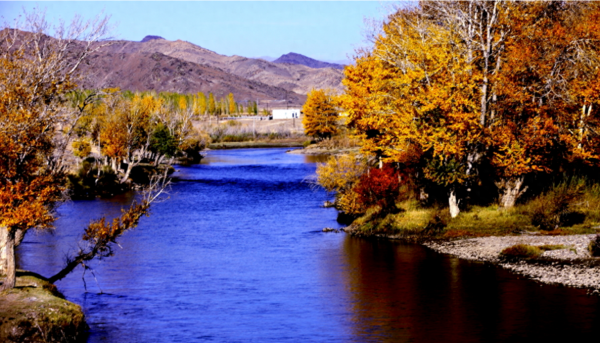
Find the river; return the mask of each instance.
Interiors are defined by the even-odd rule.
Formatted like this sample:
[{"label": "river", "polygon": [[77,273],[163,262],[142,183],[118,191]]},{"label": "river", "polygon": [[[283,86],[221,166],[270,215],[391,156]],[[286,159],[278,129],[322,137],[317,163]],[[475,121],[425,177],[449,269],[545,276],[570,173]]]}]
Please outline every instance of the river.
[{"label": "river", "polygon": [[[322,233],[324,227],[338,227],[335,210],[321,207],[331,197],[309,183],[317,165],[311,157],[287,154],[284,149],[210,150],[201,165],[177,166],[169,198],[152,206],[151,216],[142,218],[140,226],[122,237],[113,257],[92,263],[86,273],[80,268],[56,284],[66,297],[84,308],[90,328],[89,342],[466,342],[575,341],[589,335],[600,337],[600,297],[587,295],[585,290],[540,284],[487,264],[465,261],[436,253],[421,246],[354,238],[342,233]],[[30,233],[17,251],[18,266],[48,276],[60,269],[66,254],[75,250],[83,228],[93,218],[116,215],[135,198],[131,193],[112,198],[69,202],[60,207],[56,230],[51,233]]]}]

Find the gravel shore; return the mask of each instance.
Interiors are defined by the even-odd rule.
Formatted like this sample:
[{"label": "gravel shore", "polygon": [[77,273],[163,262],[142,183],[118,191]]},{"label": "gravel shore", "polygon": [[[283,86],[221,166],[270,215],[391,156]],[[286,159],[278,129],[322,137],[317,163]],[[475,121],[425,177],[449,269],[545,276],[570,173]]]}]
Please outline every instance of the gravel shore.
[{"label": "gravel shore", "polygon": [[[587,249],[589,242],[596,235],[547,236],[527,234],[518,236],[486,237],[460,240],[448,242],[428,242],[424,245],[438,252],[449,254],[465,259],[495,263],[504,268],[533,279],[544,283],[565,285],[565,286],[590,289],[593,293],[600,294],[600,259],[591,257]],[[564,245],[568,249],[545,251],[536,261],[527,261],[507,262],[499,257],[500,252],[505,248],[516,244],[541,245]]]}]

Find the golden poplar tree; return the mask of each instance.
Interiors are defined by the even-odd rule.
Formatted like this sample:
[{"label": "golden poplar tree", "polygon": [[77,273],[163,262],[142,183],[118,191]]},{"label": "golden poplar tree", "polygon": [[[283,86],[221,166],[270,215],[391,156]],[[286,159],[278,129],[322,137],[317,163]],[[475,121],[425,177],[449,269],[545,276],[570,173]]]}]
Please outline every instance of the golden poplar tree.
[{"label": "golden poplar tree", "polygon": [[313,89],[308,93],[306,101],[302,109],[304,130],[306,135],[322,140],[337,134],[338,130],[338,125],[337,121],[339,117],[337,108],[333,96],[330,91]]},{"label": "golden poplar tree", "polygon": [[236,111],[236,105],[233,93],[229,93],[228,98],[228,104],[229,114],[234,114]]},{"label": "golden poplar tree", "polygon": [[209,93],[208,102],[208,106],[207,104],[208,109],[208,113],[213,116],[216,112],[217,108],[214,96],[212,93]]},{"label": "golden poplar tree", "polygon": [[199,115],[205,115],[207,112],[207,100],[205,94],[201,92],[200,91],[197,95],[198,103],[198,109]]}]

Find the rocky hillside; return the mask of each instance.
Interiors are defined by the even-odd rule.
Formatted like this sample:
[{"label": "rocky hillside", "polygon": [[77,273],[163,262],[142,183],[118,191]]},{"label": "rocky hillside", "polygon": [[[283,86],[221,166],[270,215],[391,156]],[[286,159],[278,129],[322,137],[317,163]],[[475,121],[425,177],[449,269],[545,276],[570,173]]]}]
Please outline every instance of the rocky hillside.
[{"label": "rocky hillside", "polygon": [[116,41],[111,45],[103,49],[100,53],[121,53],[125,54],[138,53],[147,53],[151,54],[158,53],[174,58],[193,63],[220,69],[225,72],[230,73],[243,78],[270,86],[277,87],[303,95],[307,94],[312,88],[330,88],[341,91],[342,70],[330,68],[313,68],[298,64],[285,64],[269,62],[261,59],[256,59],[237,56],[225,56],[185,41],[171,41],[153,38],[144,42],[122,41]]},{"label": "rocky hillside", "polygon": [[290,53],[283,55],[277,59],[272,62],[275,63],[284,63],[302,65],[312,68],[331,68],[340,70],[344,70],[344,65],[319,61],[303,55],[291,52]]},{"label": "rocky hillside", "polygon": [[91,56],[85,65],[81,69],[81,73],[84,77],[80,83],[81,88],[97,88],[117,87],[128,90],[137,91],[144,91],[148,90],[178,92],[182,93],[211,92],[218,97],[223,97],[232,92],[238,101],[249,100],[265,100],[288,99],[291,105],[301,105],[305,100],[305,96],[282,88],[247,79],[204,64],[193,63],[156,52],[112,52],[102,51]]}]

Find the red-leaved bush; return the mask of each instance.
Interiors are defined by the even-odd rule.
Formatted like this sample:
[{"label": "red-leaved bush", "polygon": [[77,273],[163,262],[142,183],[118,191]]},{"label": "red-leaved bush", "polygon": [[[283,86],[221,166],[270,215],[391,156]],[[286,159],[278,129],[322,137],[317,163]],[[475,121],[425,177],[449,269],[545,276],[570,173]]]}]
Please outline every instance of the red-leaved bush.
[{"label": "red-leaved bush", "polygon": [[383,212],[391,212],[397,208],[395,204],[400,192],[401,180],[400,173],[388,164],[381,169],[373,168],[363,175],[353,189],[358,195],[359,200],[365,209],[374,206],[380,206]]}]

